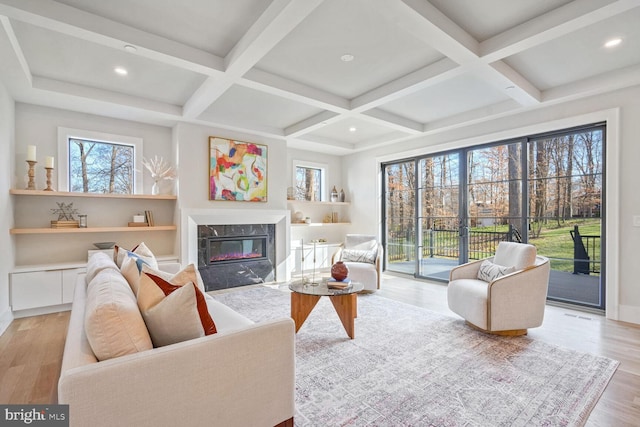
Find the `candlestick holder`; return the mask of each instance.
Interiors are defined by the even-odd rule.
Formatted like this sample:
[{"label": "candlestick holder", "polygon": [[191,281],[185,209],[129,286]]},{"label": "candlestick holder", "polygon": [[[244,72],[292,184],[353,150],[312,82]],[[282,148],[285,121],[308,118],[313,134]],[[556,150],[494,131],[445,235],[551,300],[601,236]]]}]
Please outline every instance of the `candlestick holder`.
[{"label": "candlestick holder", "polygon": [[46,182],[47,186],[44,191],[54,191],[52,187],[51,188],[52,180],[52,172],[54,168],[50,167],[45,167],[46,171]]},{"label": "candlestick holder", "polygon": [[26,160],[29,166],[28,173],[28,184],[27,189],[30,190],[34,190],[36,189],[35,184],[35,166],[37,162],[38,161]]}]

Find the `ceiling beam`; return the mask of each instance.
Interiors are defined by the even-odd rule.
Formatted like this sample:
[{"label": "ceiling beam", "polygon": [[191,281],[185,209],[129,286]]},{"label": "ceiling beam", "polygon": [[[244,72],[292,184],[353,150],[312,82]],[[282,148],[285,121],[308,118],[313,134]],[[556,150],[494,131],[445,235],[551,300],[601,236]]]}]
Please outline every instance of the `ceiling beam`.
[{"label": "ceiling beam", "polygon": [[10,21],[6,16],[0,16],[0,22],[5,31],[6,34],[23,74],[27,81],[30,86],[32,85],[32,75],[28,64],[25,57],[22,49],[17,39],[14,31]]},{"label": "ceiling beam", "polygon": [[244,74],[242,78],[238,79],[237,84],[240,85],[284,98],[289,100],[306,104],[310,106],[335,112],[336,113],[344,113],[349,111],[350,103],[347,99],[300,83],[256,68],[253,68]]},{"label": "ceiling beam", "polygon": [[484,41],[480,45],[481,59],[487,64],[511,56],[547,42],[553,41],[558,38],[640,6],[640,0],[575,0],[565,5],[512,28]]},{"label": "ceiling beam", "polygon": [[284,132],[287,137],[297,138],[303,135],[321,128],[327,125],[343,119],[342,115],[328,111],[323,112],[308,118],[286,128],[285,128]]},{"label": "ceiling beam", "polygon": [[355,98],[351,102],[351,111],[356,112],[362,112],[406,96],[430,86],[437,84],[462,74],[465,70],[447,57],[434,63],[399,78]]},{"label": "ceiling beam", "polygon": [[195,118],[199,116],[234,84],[248,71],[258,63],[269,51],[294,29],[297,25],[314,11],[324,0],[274,0],[258,19],[225,57],[225,72],[223,78],[209,77],[184,105],[183,112],[186,118]]},{"label": "ceiling beam", "polygon": [[414,121],[380,109],[372,109],[358,116],[360,119],[377,124],[382,125],[388,128],[410,134],[414,135],[418,135],[422,133],[423,125],[420,123]]},{"label": "ceiling beam", "polygon": [[390,15],[392,19],[397,16],[401,20],[403,29],[439,51],[446,56],[459,64],[464,64],[468,62],[477,60],[480,51],[478,42],[470,35],[430,3],[423,0],[404,0],[398,1],[376,0],[379,4],[380,9],[385,11],[385,15]]}]

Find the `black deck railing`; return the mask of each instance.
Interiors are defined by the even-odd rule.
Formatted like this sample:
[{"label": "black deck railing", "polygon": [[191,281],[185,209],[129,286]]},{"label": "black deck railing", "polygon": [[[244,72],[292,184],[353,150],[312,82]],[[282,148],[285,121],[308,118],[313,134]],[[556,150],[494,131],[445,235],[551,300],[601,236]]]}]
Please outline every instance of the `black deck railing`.
[{"label": "black deck railing", "polygon": [[600,259],[599,255],[600,251],[600,240],[601,236],[591,235],[580,235],[579,226],[576,225],[570,232],[573,242],[574,249],[573,274],[583,273],[582,274],[600,273]]},{"label": "black deck railing", "polygon": [[[421,248],[421,258],[441,257],[459,259],[459,246],[460,232],[456,229],[433,229],[424,230]],[[509,226],[509,230],[501,232],[497,231],[483,231],[469,230],[469,258],[473,260],[486,258],[494,255],[499,241],[519,241],[519,234],[514,227]],[[411,235],[400,238],[388,238],[386,243],[387,259],[391,261],[410,261],[415,260],[415,237]]]}]

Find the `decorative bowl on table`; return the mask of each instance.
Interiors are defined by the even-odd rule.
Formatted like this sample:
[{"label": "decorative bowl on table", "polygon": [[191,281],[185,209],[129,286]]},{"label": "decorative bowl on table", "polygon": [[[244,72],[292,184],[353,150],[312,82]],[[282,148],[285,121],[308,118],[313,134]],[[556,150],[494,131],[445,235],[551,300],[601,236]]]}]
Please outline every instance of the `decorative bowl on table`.
[{"label": "decorative bowl on table", "polygon": [[110,249],[114,247],[115,246],[115,242],[97,242],[92,244],[99,249]]}]

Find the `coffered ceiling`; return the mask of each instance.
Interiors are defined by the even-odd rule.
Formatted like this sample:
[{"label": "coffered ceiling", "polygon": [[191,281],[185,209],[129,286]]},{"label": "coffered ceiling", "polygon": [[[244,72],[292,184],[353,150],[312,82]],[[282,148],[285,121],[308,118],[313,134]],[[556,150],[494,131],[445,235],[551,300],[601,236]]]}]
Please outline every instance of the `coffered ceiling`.
[{"label": "coffered ceiling", "polygon": [[[416,137],[530,109],[640,84],[640,0],[183,0],[0,0],[0,78],[17,101],[170,126],[183,121],[285,140],[290,147],[340,154],[346,154],[382,145],[398,144]],[[615,37],[622,42],[609,49],[604,44]],[[126,69],[126,76],[114,72],[116,66]]]}]

